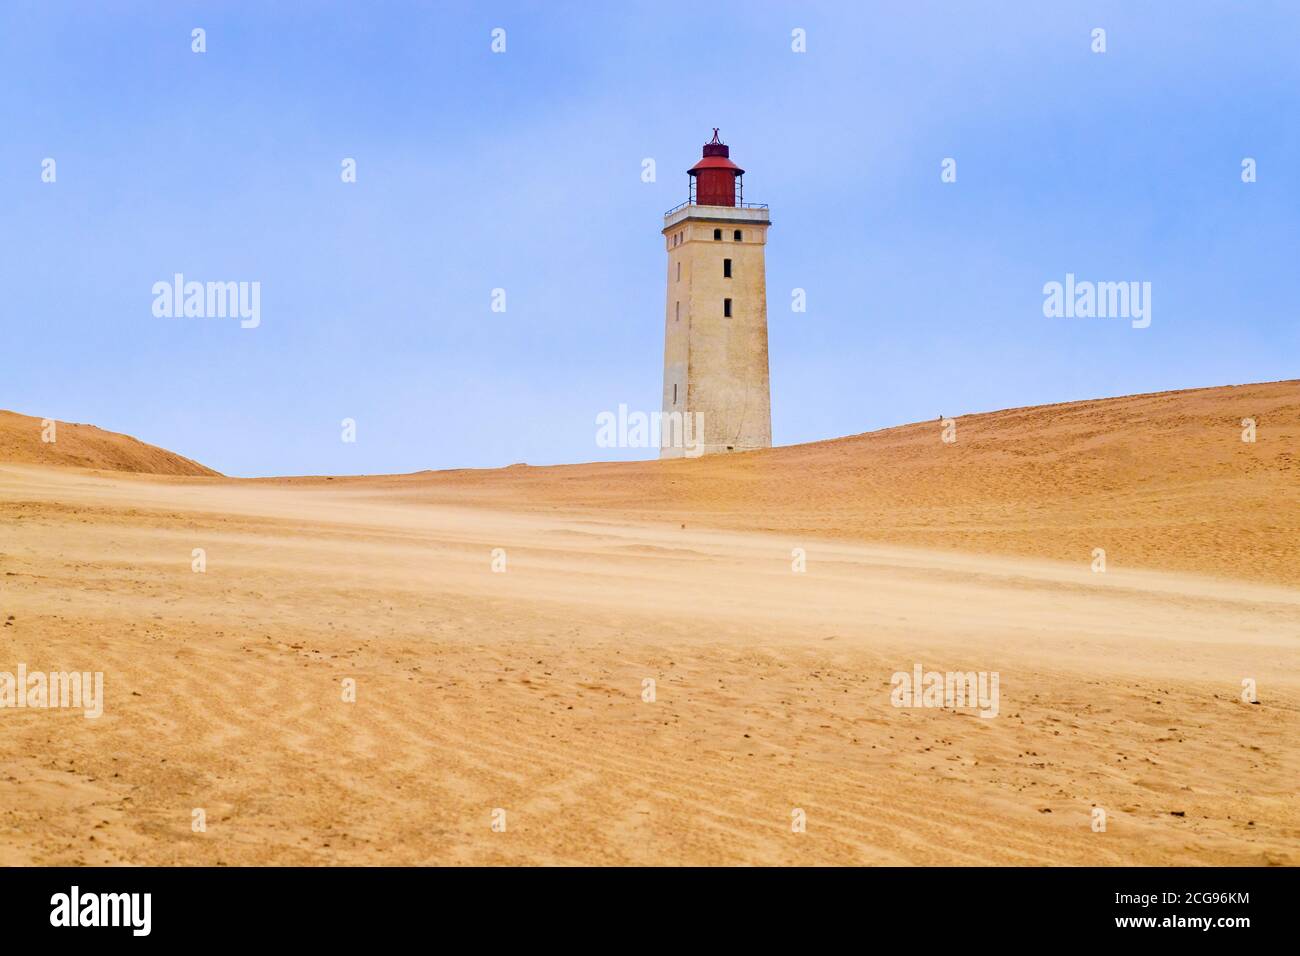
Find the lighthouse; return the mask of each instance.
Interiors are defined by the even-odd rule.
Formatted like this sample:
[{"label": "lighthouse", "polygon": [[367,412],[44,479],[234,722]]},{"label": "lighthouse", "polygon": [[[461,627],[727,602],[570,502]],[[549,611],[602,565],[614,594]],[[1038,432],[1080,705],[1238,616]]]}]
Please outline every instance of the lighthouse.
[{"label": "lighthouse", "polygon": [[[743,202],[743,169],[731,160],[729,150],[714,128],[712,141],[704,145],[701,159],[688,170],[690,189],[688,200],[665,213],[663,230],[668,258],[663,397],[664,422],[685,422],[687,431],[696,426],[703,433],[688,436],[705,454],[738,452],[771,447],[770,399],[764,250],[770,219],[767,205]],[[671,441],[665,427],[660,458],[683,456],[682,443]]]}]

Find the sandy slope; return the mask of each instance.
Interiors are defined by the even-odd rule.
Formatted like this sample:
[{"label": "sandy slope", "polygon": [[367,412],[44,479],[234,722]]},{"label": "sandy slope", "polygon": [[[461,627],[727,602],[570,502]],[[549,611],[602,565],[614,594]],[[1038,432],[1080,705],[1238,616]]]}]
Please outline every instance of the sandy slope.
[{"label": "sandy slope", "polygon": [[[726,459],[327,480],[154,477],[52,466],[51,461],[188,475],[202,466],[111,432],[61,424],[57,449],[32,449],[34,418],[0,416],[0,669],[103,670],[108,701],[99,721],[64,711],[0,711],[0,863],[1300,863],[1300,501],[1300,384],[1287,382],[1024,409],[959,419],[957,444],[940,443],[938,422]],[[890,675],[919,663],[928,669],[998,671],[1000,715],[890,706]],[[1258,442],[1240,442],[1240,418],[1258,419]],[[1259,705],[1239,700],[1243,677],[1258,681]],[[1091,573],[1091,548],[1107,548],[1107,573]],[[207,573],[191,572],[192,548],[207,549]],[[1107,810],[1107,832],[1092,832],[1092,806]],[[807,550],[807,572],[791,572],[792,548]],[[793,809],[807,811],[807,833],[790,832]],[[191,832],[192,809],[207,811],[207,833]],[[491,549],[505,548],[507,571],[491,572]],[[344,678],[359,682],[356,703],[341,701]],[[495,807],[507,810],[507,832],[490,830]],[[657,700],[642,701],[644,679],[657,681]]]},{"label": "sandy slope", "polygon": [[[1086,563],[1097,546],[1105,549],[1110,566],[1168,569],[1300,585],[1300,380],[1142,395],[1002,411],[956,418],[956,443],[944,444],[938,420],[824,442],[692,461],[601,464],[431,473],[359,481],[408,495],[412,501],[644,519],[787,534],[1050,558]],[[1257,422],[1256,442],[1243,443],[1241,421],[1249,417]]]},{"label": "sandy slope", "polygon": [[218,476],[218,472],[172,452],[147,444],[127,435],[106,431],[91,425],[56,421],[52,433],[53,441],[44,440],[46,419],[0,410],[0,462],[15,462],[60,465],[102,470],[167,475]]},{"label": "sandy slope", "polygon": [[[0,463],[0,668],[103,670],[108,701],[98,721],[65,711],[0,711],[0,863],[1282,863],[1300,863],[1300,591],[1291,586],[1130,569],[1122,560],[1100,576],[1085,563],[963,554],[761,531],[714,530],[600,512],[551,514],[543,494],[534,511],[420,501],[408,481],[261,483],[100,475],[70,469]],[[890,706],[889,675],[919,662],[929,669],[998,671],[1000,715]],[[1242,678],[1258,681],[1260,705],[1238,700]],[[807,548],[807,572],[791,572],[791,547]],[[190,571],[194,547],[207,549],[207,573]],[[1094,804],[1108,812],[1107,832],[1090,829]],[[506,548],[507,571],[491,572],[490,550]],[[207,833],[191,832],[192,809],[207,811]],[[340,700],[345,677],[359,682],[356,703]],[[793,809],[807,812],[807,833],[791,833]],[[506,833],[489,828],[496,807],[506,809]],[[657,700],[642,701],[643,679],[657,681]]]}]

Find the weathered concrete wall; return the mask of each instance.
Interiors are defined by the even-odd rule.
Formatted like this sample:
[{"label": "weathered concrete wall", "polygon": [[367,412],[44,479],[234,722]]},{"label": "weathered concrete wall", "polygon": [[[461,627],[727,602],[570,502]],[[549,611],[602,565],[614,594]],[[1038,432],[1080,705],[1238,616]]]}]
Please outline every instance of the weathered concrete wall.
[{"label": "weathered concrete wall", "polygon": [[[691,205],[664,218],[668,257],[663,400],[663,412],[703,413],[704,454],[771,447],[770,401],[764,252],[768,225],[768,210]],[[663,448],[660,457],[680,457],[683,448]],[[731,259],[731,276],[724,275],[725,259]],[[731,299],[731,317],[725,315],[724,302]],[[742,233],[739,242],[733,236],[737,229]],[[721,230],[721,239],[714,239],[715,230]]]}]

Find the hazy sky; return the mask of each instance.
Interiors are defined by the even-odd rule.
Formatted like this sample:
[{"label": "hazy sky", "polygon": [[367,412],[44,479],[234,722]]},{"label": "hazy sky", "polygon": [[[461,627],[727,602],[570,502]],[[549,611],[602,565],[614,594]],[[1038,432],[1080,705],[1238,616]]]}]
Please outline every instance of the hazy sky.
[{"label": "hazy sky", "polygon": [[[967,412],[1157,390],[1297,377],[1300,245],[1300,5],[1259,3],[611,3],[110,3],[6,2],[0,8],[0,273],[4,288],[1,408],[121,430],[234,475],[386,472],[653,456],[596,447],[596,414],[607,409],[657,409],[662,381],[665,258],[661,214],[686,197],[686,171],[716,125],[746,174],[746,198],[772,206],[767,257],[774,441],[786,445]],[[1135,330],[1126,319],[1044,318],[1043,285],[1069,273],[1081,280],[1151,282],[1151,327]],[[262,322],[154,316],[152,286],[180,271],[188,280],[260,282]],[[1258,182],[1242,183],[1242,158],[1256,159]],[[357,420],[357,442],[341,442],[341,419]],[[808,312],[790,311],[793,288],[806,289]],[[205,28],[207,53],[191,52],[192,28]],[[792,29],[806,29],[807,53],[791,52]],[[492,288],[505,288],[507,312],[490,311]],[[641,182],[642,159],[657,161],[657,183]],[[957,182],[940,182],[944,158],[957,160]],[[345,157],[357,160],[357,183],[340,180]],[[506,53],[490,51],[494,27],[506,29]],[[1091,52],[1095,27],[1106,29],[1106,53]],[[43,159],[56,160],[56,182],[42,183]]]}]

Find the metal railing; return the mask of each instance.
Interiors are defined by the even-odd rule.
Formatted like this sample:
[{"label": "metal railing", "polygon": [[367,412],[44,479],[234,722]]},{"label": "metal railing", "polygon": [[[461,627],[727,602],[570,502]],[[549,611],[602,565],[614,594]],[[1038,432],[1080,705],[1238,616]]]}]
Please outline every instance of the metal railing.
[{"label": "metal railing", "polygon": [[[667,216],[689,206],[704,205],[712,205],[698,203],[693,197],[666,211],[663,215]],[[730,206],[722,208],[742,208],[765,209],[769,208],[767,203],[753,203],[737,202]]]}]

